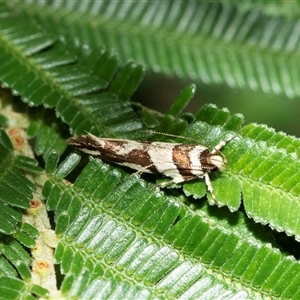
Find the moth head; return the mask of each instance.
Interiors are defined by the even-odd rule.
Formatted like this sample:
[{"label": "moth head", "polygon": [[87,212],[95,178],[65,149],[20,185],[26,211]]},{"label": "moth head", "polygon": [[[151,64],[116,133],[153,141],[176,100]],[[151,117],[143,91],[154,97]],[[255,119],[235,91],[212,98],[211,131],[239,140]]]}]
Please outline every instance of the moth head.
[{"label": "moth head", "polygon": [[221,152],[217,150],[213,153],[209,152],[208,148],[207,150],[202,152],[200,156],[200,160],[203,171],[207,172],[211,172],[224,169],[225,166],[227,162],[226,158]]},{"label": "moth head", "polygon": [[210,162],[215,168],[212,170],[220,169],[220,170],[224,169],[227,163],[227,160],[225,156],[220,150],[222,148],[229,142],[233,139],[238,137],[237,135],[233,135],[231,136],[225,140],[221,141],[218,145],[216,145],[210,154]]},{"label": "moth head", "polygon": [[216,169],[222,169],[226,166],[227,162],[226,157],[220,152],[217,153],[219,154],[214,154],[210,156],[210,163],[216,167]]}]

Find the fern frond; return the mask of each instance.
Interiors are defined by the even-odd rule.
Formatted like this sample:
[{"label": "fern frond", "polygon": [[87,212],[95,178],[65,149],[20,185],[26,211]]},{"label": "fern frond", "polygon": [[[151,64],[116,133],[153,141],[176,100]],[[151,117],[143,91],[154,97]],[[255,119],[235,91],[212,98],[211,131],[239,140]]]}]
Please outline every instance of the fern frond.
[{"label": "fern frond", "polygon": [[[0,258],[1,266],[1,270],[0,275],[2,278],[8,276],[10,277],[12,281],[17,279],[19,274],[23,280],[29,281],[31,279],[30,266],[32,264],[32,260],[29,254],[24,248],[15,238],[7,236],[2,235],[0,239]],[[36,244],[34,243],[31,247],[32,247]],[[28,237],[25,238],[28,240]]]},{"label": "fern frond", "polygon": [[55,151],[59,157],[62,155],[66,147],[66,143],[65,138],[61,137],[64,133],[64,126],[66,136],[68,136],[68,129],[66,125],[59,121],[52,111],[46,110],[42,108],[38,108],[29,110],[30,119],[31,121],[28,128],[27,132],[28,138],[36,138],[34,145],[34,152],[38,155],[42,155],[46,162],[49,154]]},{"label": "fern frond", "polygon": [[[238,115],[230,116],[228,111],[220,110],[210,104],[202,108],[196,115],[196,120],[187,126],[182,135],[195,139],[199,139],[199,144],[214,146],[228,134],[227,128],[238,133],[240,137],[235,138],[223,149],[228,161],[227,168],[218,175],[212,174],[214,191],[219,204],[227,205],[231,211],[237,210],[241,204],[241,194],[243,197],[243,201],[247,214],[259,222],[266,224],[279,231],[284,231],[290,235],[295,235],[296,239],[300,239],[300,229],[296,212],[300,209],[298,200],[299,194],[300,169],[299,158],[292,151],[299,142],[295,137],[287,136],[269,129],[264,126],[252,124],[240,129],[243,119]],[[206,192],[203,182],[184,183],[184,190],[187,195],[199,198],[204,196]],[[271,132],[274,138],[270,138]],[[214,180],[217,176],[219,180]],[[256,138],[248,138],[254,136]]]},{"label": "fern frond", "polygon": [[234,88],[248,88],[275,94],[285,94],[290,97],[300,96],[300,85],[298,48],[300,36],[297,29],[299,24],[297,16],[285,18],[280,14],[281,7],[273,7],[274,14],[265,14],[263,8],[260,12],[257,6],[250,6],[246,9],[244,3],[228,3],[192,1],[165,1],[161,2],[145,1],[139,3],[127,1],[109,2],[101,2],[93,0],[81,5],[73,5],[66,1],[25,1],[21,4],[9,4],[16,10],[22,9],[31,16],[35,16],[39,23],[50,31],[66,40],[70,46],[75,41],[88,45],[92,48],[103,46],[116,49],[123,61],[133,59],[148,66],[158,72],[196,79],[209,83],[224,83]]},{"label": "fern frond", "polygon": [[36,161],[27,157],[21,156],[13,156],[13,147],[8,137],[3,129],[0,129],[0,168],[1,172],[0,179],[0,204],[2,213],[5,217],[0,219],[0,231],[6,234],[10,234],[14,232],[22,219],[22,213],[19,209],[28,209],[30,206],[30,200],[32,200],[33,194],[35,187],[32,182],[27,179],[20,171],[20,169],[33,172],[42,170],[37,165]]},{"label": "fern frond", "polygon": [[[32,261],[31,257],[25,247],[32,248],[36,245],[36,239],[39,235],[38,230],[34,227],[26,222],[24,218],[24,210],[30,208],[33,198],[33,193],[35,190],[35,185],[21,173],[32,174],[36,176],[41,173],[41,169],[37,166],[37,162],[33,159],[23,156],[14,155],[13,151],[13,147],[8,137],[3,129],[0,129],[0,174],[0,207],[1,211],[0,226],[1,235],[0,240],[0,252],[1,278],[5,278],[9,281],[17,280],[7,277],[16,277],[20,276],[25,280],[29,281],[31,277],[30,268]],[[9,291],[3,286],[1,281],[0,287],[1,291],[1,295],[8,295]],[[16,291],[22,295],[24,291]]]},{"label": "fern frond", "polygon": [[[207,293],[215,298],[224,296],[248,298],[267,295],[286,298],[299,294],[298,279],[288,275],[290,270],[299,274],[300,266],[296,260],[281,253],[270,245],[271,239],[263,231],[261,226],[253,224],[240,213],[233,213],[223,210],[223,222],[217,222],[211,210],[203,209],[191,210],[188,206],[163,195],[148,184],[134,176],[125,177],[96,159],[92,159],[72,185],[65,184],[54,174],[44,186],[43,193],[49,208],[55,211],[56,233],[64,232],[55,254],[56,260],[61,263],[61,271],[67,275],[63,284],[74,296],[82,295],[86,289],[90,288],[91,279],[83,280],[82,270],[88,269],[90,274],[94,274],[94,280],[108,281],[118,278],[120,284],[110,290],[110,294],[117,291],[125,294],[128,286],[132,293],[137,293],[129,287],[130,282],[145,291],[151,286],[152,297],[196,298]],[[281,278],[282,274],[291,280],[274,282],[274,278]],[[245,230],[246,221],[253,231]],[[78,275],[78,284],[73,283]],[[261,257],[266,257],[262,264]]]},{"label": "fern frond", "polygon": [[[129,103],[125,102],[135,89],[140,80],[144,69],[134,63],[130,63],[120,70],[112,82],[106,81],[112,76],[107,74],[102,78],[92,76],[89,70],[76,60],[75,56],[65,51],[58,42],[54,47],[52,38],[44,32],[40,31],[36,24],[24,16],[16,18],[14,11],[0,15],[0,26],[5,26],[8,30],[2,32],[3,43],[0,44],[0,64],[4,66],[0,72],[0,79],[4,85],[13,89],[17,94],[21,95],[22,99],[32,105],[43,105],[47,107],[55,107],[57,115],[65,122],[69,124],[73,133],[82,133],[86,130],[102,136],[108,129],[108,125],[112,128],[111,132],[106,132],[106,135],[113,135],[114,131],[119,133],[123,131],[131,133],[142,127],[141,122]],[[98,65],[100,62],[105,66],[109,65],[110,73],[117,71],[110,66],[115,67],[115,57],[103,54],[98,59]],[[27,25],[25,31],[19,30],[25,21]],[[106,88],[110,85],[107,91],[100,94],[95,93]],[[100,76],[104,72],[97,72],[96,76]],[[4,3],[0,6],[9,10]],[[22,80],[19,78],[22,73]]]},{"label": "fern frond", "polygon": [[35,299],[34,295],[36,295],[41,297],[45,297],[48,295],[48,291],[39,286],[30,284],[25,282],[18,279],[7,276],[0,276],[0,290],[1,298],[4,299]]},{"label": "fern frond", "polygon": [[77,297],[81,299],[109,299],[107,298],[116,299],[153,299],[153,294],[150,288],[132,285],[129,281],[123,281],[118,278],[106,278],[96,277],[91,275],[90,270],[82,269],[78,275],[74,275],[69,273],[63,283],[62,287],[62,291],[70,296]]},{"label": "fern frond", "polygon": [[[46,160],[46,172],[41,180],[50,179],[43,185],[43,194],[49,210],[55,211],[56,234],[60,241],[54,255],[65,277],[60,291],[74,297],[125,295],[167,298],[253,298],[274,297],[292,299],[299,298],[299,262],[280,251],[274,239],[259,222],[300,240],[299,209],[299,139],[276,132],[265,126],[251,124],[243,127],[243,117],[211,105],[205,106],[196,115],[179,113],[194,94],[194,86],[189,86],[164,116],[128,101],[143,76],[143,67],[131,61],[120,68],[118,56],[107,50],[90,50],[100,43],[104,46],[104,35],[109,34],[107,47],[113,45],[123,61],[135,57],[158,71],[201,79],[209,83],[227,83],[234,87],[248,87],[272,93],[285,93],[292,97],[299,94],[298,82],[297,34],[292,34],[298,23],[265,15],[253,10],[240,10],[229,4],[194,2],[142,2],[133,4],[129,2],[101,2],[92,0],[85,2],[63,1],[40,2],[24,1],[18,4],[6,1],[0,3],[0,81],[31,106],[51,107],[58,117],[67,124],[73,134],[90,132],[103,137],[116,137],[134,139],[157,138],[152,134],[141,132],[145,125],[162,132],[183,135],[179,138],[160,135],[158,140],[181,141],[184,136],[211,149],[219,142],[232,135],[237,136],[222,149],[228,161],[227,169],[210,175],[219,207],[208,206],[203,198],[206,194],[206,187],[202,179],[182,184],[185,195],[179,190],[159,190],[151,183],[127,174],[127,169],[113,168],[93,158],[81,172],[80,155],[76,152],[59,159],[66,146],[60,122],[41,114],[37,117],[29,114],[31,125],[28,131],[30,137],[36,137],[35,152]],[[20,171],[29,172],[37,176],[41,170],[34,159],[15,155],[7,136],[0,131],[0,207],[4,217],[0,222],[2,233],[0,247],[1,280],[20,277],[26,282],[12,281],[12,296],[30,298],[32,293],[42,297],[46,295],[38,286],[29,286],[31,258],[24,247],[33,247],[39,233],[33,226],[21,222],[21,210],[28,208],[35,187]],[[8,295],[9,291],[0,283],[1,294]],[[8,119],[0,116],[0,124],[8,124]],[[262,21],[266,25],[263,31],[256,28]],[[264,39],[266,31],[272,37],[268,40]],[[237,212],[243,202],[244,212]],[[203,19],[196,17],[199,12],[203,12]],[[51,254],[54,243],[47,248]],[[216,204],[208,194],[210,204]],[[47,5],[41,11],[38,5]],[[53,124],[60,127],[59,133]],[[70,41],[76,39],[76,46]]]},{"label": "fern frond", "polygon": [[262,141],[266,142],[267,146],[273,146],[279,149],[281,148],[286,150],[288,154],[289,153],[293,153],[300,157],[300,140],[293,137],[282,132],[276,132],[273,128],[269,128],[268,126],[260,124],[248,124],[242,128],[240,132],[245,138],[249,138],[257,142]]}]

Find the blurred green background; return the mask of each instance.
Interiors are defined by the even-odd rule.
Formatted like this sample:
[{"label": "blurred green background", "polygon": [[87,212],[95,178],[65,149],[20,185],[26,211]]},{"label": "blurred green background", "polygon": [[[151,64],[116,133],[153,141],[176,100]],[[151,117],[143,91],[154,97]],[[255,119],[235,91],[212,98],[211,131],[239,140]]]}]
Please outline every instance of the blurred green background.
[{"label": "blurred green background", "polygon": [[[245,120],[245,124],[253,123],[264,124],[275,129],[277,131],[281,131],[291,135],[300,136],[300,99],[290,99],[283,95],[271,95],[256,91],[241,89],[232,89],[225,85],[215,85],[197,84],[196,94],[193,100],[190,102],[185,111],[195,112],[207,103],[211,103],[215,104],[220,108],[226,107],[230,110],[231,114],[240,113],[244,115]],[[148,73],[144,78],[134,96],[133,100],[141,103],[147,107],[157,110],[165,113],[172,103],[178,96],[181,90],[191,83],[197,83],[191,80],[188,81],[156,74]]]}]

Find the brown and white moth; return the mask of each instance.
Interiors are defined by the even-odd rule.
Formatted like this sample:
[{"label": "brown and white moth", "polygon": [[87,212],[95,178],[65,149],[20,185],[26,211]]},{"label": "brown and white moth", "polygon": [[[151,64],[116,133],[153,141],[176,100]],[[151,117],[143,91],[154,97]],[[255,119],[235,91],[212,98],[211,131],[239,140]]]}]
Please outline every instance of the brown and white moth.
[{"label": "brown and white moth", "polygon": [[168,184],[173,183],[180,183],[199,178],[205,178],[205,183],[214,200],[213,188],[209,177],[209,173],[224,168],[227,162],[225,157],[220,151],[234,136],[222,141],[210,152],[206,146],[199,145],[176,143],[139,141],[120,139],[99,138],[89,133],[86,135],[80,135],[69,139],[68,144],[77,148],[84,152],[102,159],[107,162],[125,166],[143,173],[161,174],[172,179]]}]

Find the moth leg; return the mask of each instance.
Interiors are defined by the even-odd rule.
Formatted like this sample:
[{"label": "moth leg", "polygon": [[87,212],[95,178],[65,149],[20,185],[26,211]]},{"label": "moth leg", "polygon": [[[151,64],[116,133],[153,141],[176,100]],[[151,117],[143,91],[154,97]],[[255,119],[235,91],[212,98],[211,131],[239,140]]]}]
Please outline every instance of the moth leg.
[{"label": "moth leg", "polygon": [[205,183],[207,187],[207,189],[210,193],[214,202],[216,203],[216,205],[220,206],[214,194],[212,184],[208,173],[205,173],[205,175],[204,173]]},{"label": "moth leg", "polygon": [[172,184],[176,184],[185,182],[198,178],[195,176],[184,176],[177,178],[173,178],[172,180],[165,182],[159,184],[159,186],[163,188],[167,186]]},{"label": "moth leg", "polygon": [[142,175],[140,174],[145,173],[145,169],[146,170],[154,165],[154,163],[151,164],[146,166],[141,168],[141,169],[136,171],[136,172],[133,173],[133,175]]},{"label": "moth leg", "polygon": [[[180,178],[173,178],[172,180],[158,184],[159,188],[163,188],[169,185],[174,184],[185,182],[192,180],[197,178],[196,176],[183,176]],[[212,184],[208,173],[206,173],[202,176],[204,177],[206,186],[209,193],[210,193],[215,204],[219,206],[219,204],[214,194]]]}]

